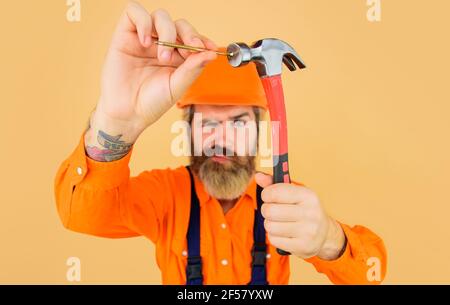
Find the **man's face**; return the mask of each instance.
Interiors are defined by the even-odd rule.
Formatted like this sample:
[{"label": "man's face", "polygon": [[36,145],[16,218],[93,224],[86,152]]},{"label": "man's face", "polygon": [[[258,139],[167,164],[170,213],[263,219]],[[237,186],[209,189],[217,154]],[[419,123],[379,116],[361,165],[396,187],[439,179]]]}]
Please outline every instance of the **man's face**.
[{"label": "man's face", "polygon": [[[250,106],[230,106],[196,105],[194,109],[195,114],[191,123],[192,129],[192,142],[194,147],[201,148],[201,152],[196,151],[191,158],[191,164],[192,168],[202,181],[209,194],[218,199],[230,200],[238,198],[246,189],[255,169],[254,156],[256,152],[258,135],[256,125],[254,108]],[[196,139],[201,139],[201,143],[195,143]]]}]

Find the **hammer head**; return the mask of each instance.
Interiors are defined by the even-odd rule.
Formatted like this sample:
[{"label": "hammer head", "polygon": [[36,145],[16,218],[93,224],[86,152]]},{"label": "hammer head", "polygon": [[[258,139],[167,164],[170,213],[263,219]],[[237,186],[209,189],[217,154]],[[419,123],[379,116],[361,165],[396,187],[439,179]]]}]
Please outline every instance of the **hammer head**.
[{"label": "hammer head", "polygon": [[260,77],[274,76],[282,73],[282,62],[292,71],[297,69],[296,65],[301,69],[306,67],[300,57],[290,45],[283,41],[278,39],[269,38],[267,39],[258,40],[250,47],[244,43],[233,43],[228,46],[227,52],[233,55],[228,57],[229,63],[234,67],[238,67],[246,64],[251,61],[255,62]]}]

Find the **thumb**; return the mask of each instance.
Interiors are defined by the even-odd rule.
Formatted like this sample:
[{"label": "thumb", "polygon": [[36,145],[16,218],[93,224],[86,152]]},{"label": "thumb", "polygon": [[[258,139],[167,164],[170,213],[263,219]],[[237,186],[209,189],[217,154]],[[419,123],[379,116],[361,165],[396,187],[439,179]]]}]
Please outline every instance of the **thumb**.
[{"label": "thumb", "polygon": [[270,175],[260,172],[259,172],[255,174],[255,180],[257,184],[263,188],[264,188],[272,184],[273,182],[273,177]]},{"label": "thumb", "polygon": [[174,102],[181,98],[184,93],[188,89],[201,73],[205,65],[211,61],[217,59],[217,53],[210,51],[206,51],[200,53],[192,54],[173,72],[171,77],[170,84],[172,93],[173,101]]}]

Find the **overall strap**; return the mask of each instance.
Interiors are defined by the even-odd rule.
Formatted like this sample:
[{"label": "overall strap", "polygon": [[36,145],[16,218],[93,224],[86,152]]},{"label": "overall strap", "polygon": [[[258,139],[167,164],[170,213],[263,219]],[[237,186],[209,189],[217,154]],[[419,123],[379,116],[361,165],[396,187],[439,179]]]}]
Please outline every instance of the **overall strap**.
[{"label": "overall strap", "polygon": [[257,184],[257,210],[255,210],[254,219],[254,241],[252,251],[252,266],[251,281],[248,285],[267,285],[266,266],[266,254],[267,250],[266,241],[266,233],[264,227],[264,219],[261,213],[262,200],[261,197],[262,188]]},{"label": "overall strap", "polygon": [[190,213],[189,225],[187,235],[188,254],[186,272],[186,285],[203,285],[202,262],[200,254],[200,206],[198,197],[196,193],[194,180],[193,175],[188,165],[187,167],[190,178],[191,190]]}]

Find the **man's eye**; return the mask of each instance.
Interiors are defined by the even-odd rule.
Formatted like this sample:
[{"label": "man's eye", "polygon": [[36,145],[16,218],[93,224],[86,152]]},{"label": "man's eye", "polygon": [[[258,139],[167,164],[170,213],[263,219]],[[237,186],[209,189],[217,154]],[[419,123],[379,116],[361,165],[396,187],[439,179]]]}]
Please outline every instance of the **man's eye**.
[{"label": "man's eye", "polygon": [[206,122],[205,124],[204,122],[202,126],[205,127],[216,127],[218,125],[217,122]]},{"label": "man's eye", "polygon": [[240,120],[236,120],[235,122],[234,120],[234,127],[244,127],[245,125],[245,121]]}]

